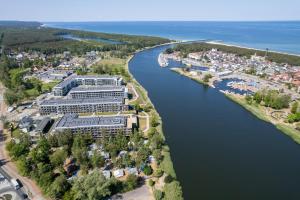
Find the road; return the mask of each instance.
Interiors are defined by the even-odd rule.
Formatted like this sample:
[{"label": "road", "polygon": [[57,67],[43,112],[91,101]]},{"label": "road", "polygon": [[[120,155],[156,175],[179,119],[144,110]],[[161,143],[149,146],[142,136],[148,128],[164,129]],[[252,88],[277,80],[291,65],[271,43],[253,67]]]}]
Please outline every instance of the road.
[{"label": "road", "polygon": [[[3,136],[3,132],[0,132],[0,159],[1,163],[0,172],[10,180],[12,177],[20,180],[23,185],[24,189],[28,195],[33,200],[43,200],[44,198],[40,189],[36,184],[35,182],[26,177],[19,175],[17,169],[15,165],[10,159],[5,149],[5,140]],[[2,84],[0,82],[0,93],[1,115],[5,115],[7,110],[6,107],[5,103],[3,99],[4,90],[5,90]],[[3,123],[4,122],[0,121],[0,130],[3,130]]]},{"label": "road", "polygon": [[[17,199],[24,199],[23,197],[26,193],[23,188],[16,190],[11,186],[10,187],[6,187],[1,189],[0,192],[0,194],[11,192],[11,193],[15,193],[17,197]],[[0,173],[9,181],[13,178],[3,170],[1,166],[0,169]],[[2,166],[2,163],[1,164]]]},{"label": "road", "polygon": [[130,83],[128,83],[128,87],[130,84],[130,88],[131,86],[133,93],[134,91],[134,98],[130,100],[129,101],[129,102],[133,102],[137,100],[139,97],[139,95],[136,90],[134,86]]}]

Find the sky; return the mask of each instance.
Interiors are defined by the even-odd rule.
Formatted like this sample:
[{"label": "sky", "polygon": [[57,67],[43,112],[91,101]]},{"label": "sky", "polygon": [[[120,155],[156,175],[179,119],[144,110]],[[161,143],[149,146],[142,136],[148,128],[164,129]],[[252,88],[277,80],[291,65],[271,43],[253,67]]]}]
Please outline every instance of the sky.
[{"label": "sky", "polygon": [[291,20],[300,20],[300,0],[208,0],[0,0],[0,20],[12,20],[35,21],[45,22],[72,21],[163,21],[254,21]]}]

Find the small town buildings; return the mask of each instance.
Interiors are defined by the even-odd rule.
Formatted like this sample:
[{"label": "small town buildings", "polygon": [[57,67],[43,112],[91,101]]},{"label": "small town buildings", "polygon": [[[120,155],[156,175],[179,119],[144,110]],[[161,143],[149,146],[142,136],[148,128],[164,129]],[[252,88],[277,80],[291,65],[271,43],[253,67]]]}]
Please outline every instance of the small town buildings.
[{"label": "small town buildings", "polygon": [[131,168],[126,168],[126,170],[128,173],[129,174],[136,175],[137,177],[139,173],[137,168],[135,167]]},{"label": "small town buildings", "polygon": [[200,52],[196,52],[194,53],[190,53],[188,54],[188,58],[196,60],[201,60],[202,58],[202,54],[204,54]]},{"label": "small town buildings", "polygon": [[18,124],[19,128],[24,132],[27,133],[31,131],[33,127],[33,122],[34,122],[32,118],[28,116],[23,117],[19,122],[19,126]]},{"label": "small town buildings", "polygon": [[61,81],[70,76],[73,72],[74,71],[68,70],[62,70],[50,69],[46,71],[37,72],[33,75],[36,77],[40,80],[44,82],[59,81]]},{"label": "small town buildings", "polygon": [[118,169],[114,171],[113,170],[113,174],[115,178],[119,178],[124,176],[125,174],[123,169]]},{"label": "small town buildings", "polygon": [[44,134],[48,132],[52,125],[54,121],[54,119],[53,121],[50,117],[46,117],[44,118],[40,121],[38,122],[40,123],[37,123],[36,131],[41,134]]}]

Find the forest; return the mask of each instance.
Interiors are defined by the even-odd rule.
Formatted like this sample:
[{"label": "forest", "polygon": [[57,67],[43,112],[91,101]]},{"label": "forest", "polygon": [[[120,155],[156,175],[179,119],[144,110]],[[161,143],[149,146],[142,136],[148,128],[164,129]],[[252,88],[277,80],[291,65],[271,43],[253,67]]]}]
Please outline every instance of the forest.
[{"label": "forest", "polygon": [[[170,42],[170,40],[158,37],[140,36],[117,34],[98,33],[85,31],[51,28],[45,27],[38,23],[14,22],[10,22],[0,21],[0,44],[4,50],[4,52],[19,51],[26,51],[26,52],[35,50],[46,54],[57,53],[61,53],[65,51],[69,51],[79,55],[88,51],[96,50],[101,51],[118,51],[122,54],[127,55],[134,52],[138,49]],[[99,41],[98,39],[111,40],[121,42],[121,44],[111,44]],[[80,40],[67,39],[63,37],[65,35],[71,35],[84,39]],[[83,40],[86,38],[93,38],[96,40]]]}]

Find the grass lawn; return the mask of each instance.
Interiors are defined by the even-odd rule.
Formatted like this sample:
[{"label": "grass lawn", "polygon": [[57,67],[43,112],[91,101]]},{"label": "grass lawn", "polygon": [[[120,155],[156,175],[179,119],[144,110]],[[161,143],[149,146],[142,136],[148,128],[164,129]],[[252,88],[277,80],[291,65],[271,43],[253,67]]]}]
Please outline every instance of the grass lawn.
[{"label": "grass lawn", "polygon": [[27,98],[33,98],[38,96],[41,94],[34,88],[30,89],[25,90],[25,94],[29,97]]},{"label": "grass lawn", "polygon": [[126,59],[116,58],[108,58],[110,59],[104,58],[106,59],[103,59],[96,64],[105,64],[111,66],[125,66],[126,62]]},{"label": "grass lawn", "polygon": [[299,144],[300,144],[300,131],[299,131],[292,127],[285,124],[280,123],[282,124],[277,124],[276,127],[284,133],[289,136],[296,142]]},{"label": "grass lawn", "polygon": [[42,92],[46,92],[51,91],[53,87],[59,83],[61,81],[54,81],[47,83],[43,83],[42,86]]}]

